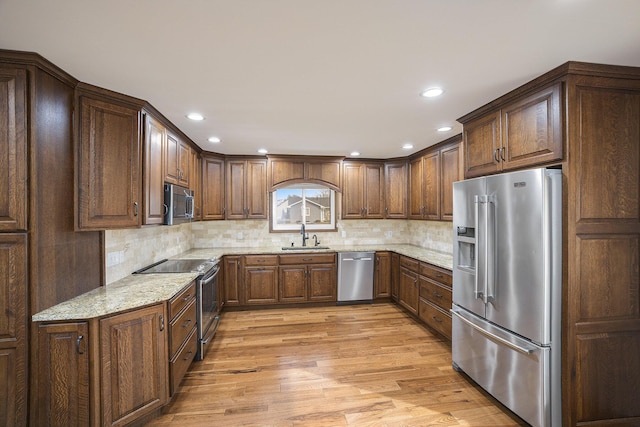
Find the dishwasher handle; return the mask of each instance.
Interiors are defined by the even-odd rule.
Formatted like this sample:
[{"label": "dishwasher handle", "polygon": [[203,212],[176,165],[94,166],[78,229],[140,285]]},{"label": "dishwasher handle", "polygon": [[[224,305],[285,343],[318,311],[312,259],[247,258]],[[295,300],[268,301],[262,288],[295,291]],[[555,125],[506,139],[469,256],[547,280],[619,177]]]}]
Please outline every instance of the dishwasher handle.
[{"label": "dishwasher handle", "polygon": [[363,257],[359,258],[342,258],[341,261],[370,261],[373,259],[370,257]]}]

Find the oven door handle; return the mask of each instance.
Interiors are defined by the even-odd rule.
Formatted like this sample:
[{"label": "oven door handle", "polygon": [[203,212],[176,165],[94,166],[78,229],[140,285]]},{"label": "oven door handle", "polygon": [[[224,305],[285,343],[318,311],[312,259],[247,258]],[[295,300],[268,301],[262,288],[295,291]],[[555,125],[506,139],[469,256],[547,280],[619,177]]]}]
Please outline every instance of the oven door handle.
[{"label": "oven door handle", "polygon": [[207,336],[200,340],[203,345],[209,344],[208,343],[215,334],[218,328],[220,321],[220,315],[215,315],[213,323],[209,329],[208,332]]},{"label": "oven door handle", "polygon": [[201,285],[207,285],[217,277],[219,270],[219,266],[216,266],[214,271],[209,278],[205,279],[206,280],[201,281]]}]

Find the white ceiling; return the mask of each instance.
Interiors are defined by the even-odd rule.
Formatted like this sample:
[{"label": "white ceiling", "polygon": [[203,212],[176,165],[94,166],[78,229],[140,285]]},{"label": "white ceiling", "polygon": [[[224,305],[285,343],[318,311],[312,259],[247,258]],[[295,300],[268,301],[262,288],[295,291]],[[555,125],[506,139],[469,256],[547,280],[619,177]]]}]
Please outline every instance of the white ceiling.
[{"label": "white ceiling", "polygon": [[[273,154],[346,155],[356,149],[366,158],[388,158],[410,154],[461,132],[461,126],[454,120],[541,74],[569,60],[640,66],[640,0],[120,0],[0,0],[0,48],[37,52],[80,80],[149,101],[205,150],[228,154],[256,154],[259,147]],[[420,98],[421,90],[435,85],[444,87],[446,93],[438,99]],[[190,122],[184,115],[195,110],[207,117],[203,122]],[[452,125],[453,131],[438,134],[436,127]],[[404,142],[412,142],[415,148],[408,152],[401,149]],[[223,140],[218,145],[206,141],[214,134]]]}]

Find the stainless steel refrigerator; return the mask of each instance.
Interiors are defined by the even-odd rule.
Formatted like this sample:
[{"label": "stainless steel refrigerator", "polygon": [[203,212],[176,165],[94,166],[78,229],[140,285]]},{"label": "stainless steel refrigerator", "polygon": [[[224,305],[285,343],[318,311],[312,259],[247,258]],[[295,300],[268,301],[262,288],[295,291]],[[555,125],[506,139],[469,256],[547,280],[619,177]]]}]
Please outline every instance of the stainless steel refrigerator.
[{"label": "stainless steel refrigerator", "polygon": [[562,176],[560,170],[541,168],[455,182],[453,186],[453,215],[454,247],[452,323],[452,355],[454,368],[462,371],[520,417],[533,426],[561,426],[561,377],[560,373],[562,257]]}]

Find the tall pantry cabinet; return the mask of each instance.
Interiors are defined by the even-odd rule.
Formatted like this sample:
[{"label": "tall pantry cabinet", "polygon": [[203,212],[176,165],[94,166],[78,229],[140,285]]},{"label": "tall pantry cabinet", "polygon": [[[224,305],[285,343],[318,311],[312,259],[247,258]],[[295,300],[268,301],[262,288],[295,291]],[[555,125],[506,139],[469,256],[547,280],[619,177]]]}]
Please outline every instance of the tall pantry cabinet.
[{"label": "tall pantry cabinet", "polygon": [[[36,396],[37,377],[29,385],[29,359],[37,350],[36,335],[32,329],[30,318],[32,314],[100,286],[103,282],[103,235],[99,232],[74,232],[73,98],[76,80],[36,54],[0,50],[0,184],[4,190],[0,192],[0,317],[0,425],[26,426],[29,410],[29,396]],[[37,407],[37,401],[32,401],[31,410]]]}]

